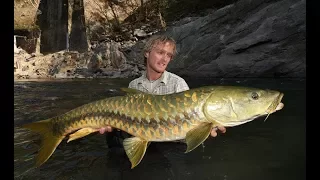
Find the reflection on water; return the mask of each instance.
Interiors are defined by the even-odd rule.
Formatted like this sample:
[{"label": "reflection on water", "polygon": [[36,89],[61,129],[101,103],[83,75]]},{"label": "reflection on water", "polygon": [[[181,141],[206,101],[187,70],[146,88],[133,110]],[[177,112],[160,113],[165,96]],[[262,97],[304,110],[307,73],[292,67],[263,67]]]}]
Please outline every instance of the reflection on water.
[{"label": "reflection on water", "polygon": [[186,79],[191,88],[200,86],[220,84],[225,85],[241,85],[280,90],[284,93],[283,101],[285,105],[283,109],[272,115],[264,122],[264,118],[239,126],[227,129],[227,133],[214,138],[210,137],[205,141],[204,146],[200,146],[190,153],[184,154],[186,146],[181,143],[151,143],[141,163],[135,169],[130,169],[130,163],[123,151],[119,150],[109,150],[105,143],[105,136],[97,133],[68,143],[64,140],[45,164],[36,169],[32,168],[35,156],[39,147],[40,141],[37,135],[27,130],[19,128],[20,124],[45,119],[63,113],[83,104],[103,98],[122,94],[118,88],[128,86],[130,79],[102,79],[100,80],[71,80],[39,81],[22,81],[14,83],[14,175],[15,179],[130,179],[134,178],[145,179],[207,179],[223,180],[244,179],[250,180],[263,179],[292,179],[305,179],[306,172],[305,161],[306,156],[305,145],[305,134],[306,130],[305,119],[305,80],[291,79]]}]

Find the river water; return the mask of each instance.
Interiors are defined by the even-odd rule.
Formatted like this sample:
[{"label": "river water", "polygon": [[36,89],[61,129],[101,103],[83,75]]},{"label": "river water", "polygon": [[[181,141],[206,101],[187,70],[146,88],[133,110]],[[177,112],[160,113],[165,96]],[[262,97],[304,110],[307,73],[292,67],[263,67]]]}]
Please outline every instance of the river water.
[{"label": "river water", "polygon": [[220,134],[215,138],[209,137],[203,145],[185,155],[185,144],[172,142],[162,143],[151,143],[141,163],[135,169],[130,169],[130,162],[122,151],[108,149],[105,140],[105,136],[98,133],[94,133],[83,138],[67,143],[62,141],[48,161],[39,168],[33,168],[34,158],[39,147],[39,139],[38,135],[27,130],[19,128],[20,124],[41,120],[64,113],[76,107],[92,101],[107,97],[124,94],[118,88],[127,86],[131,79],[91,79],[87,80],[79,79],[80,80],[20,81],[14,81],[14,179],[49,179],[78,180],[87,179],[91,180],[110,179],[134,179],[177,180],[209,179],[220,180],[281,180],[285,179],[296,180],[302,180],[306,178],[306,84],[305,79],[185,79],[191,88],[207,85],[237,85],[273,89],[284,92],[283,102],[285,105],[283,109],[273,114],[264,123],[264,118],[260,118],[240,126],[228,128],[226,134]]}]

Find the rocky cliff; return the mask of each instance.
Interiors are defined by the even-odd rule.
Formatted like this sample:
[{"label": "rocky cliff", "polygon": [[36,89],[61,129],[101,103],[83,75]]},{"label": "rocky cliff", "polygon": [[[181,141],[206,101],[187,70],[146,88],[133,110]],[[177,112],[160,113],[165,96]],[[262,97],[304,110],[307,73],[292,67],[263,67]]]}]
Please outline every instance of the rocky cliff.
[{"label": "rocky cliff", "polygon": [[205,15],[186,17],[168,25],[165,31],[157,31],[146,25],[132,32],[130,40],[120,42],[106,41],[93,44],[90,51],[83,53],[62,51],[54,54],[45,55],[32,55],[23,53],[23,50],[15,54],[15,78],[63,78],[86,77],[131,77],[139,76],[144,67],[141,51],[145,42],[149,36],[155,33],[164,33],[173,36],[177,42],[178,54],[170,64],[168,70],[182,76],[203,77],[306,77],[306,0],[240,0],[223,8],[207,10]]}]

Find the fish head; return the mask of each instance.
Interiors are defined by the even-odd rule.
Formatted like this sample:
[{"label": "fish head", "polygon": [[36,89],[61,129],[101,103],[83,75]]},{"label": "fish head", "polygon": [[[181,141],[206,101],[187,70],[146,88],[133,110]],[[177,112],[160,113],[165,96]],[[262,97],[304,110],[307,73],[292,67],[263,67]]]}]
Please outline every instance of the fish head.
[{"label": "fish head", "polygon": [[284,95],[284,94],[278,91],[274,90],[262,89],[243,87],[226,86],[222,86],[214,89],[209,96],[204,104],[203,109],[204,114],[209,121],[226,127],[230,127],[240,125],[253,120],[259,117],[264,116],[268,117],[270,114],[282,109],[284,105],[281,101]]}]

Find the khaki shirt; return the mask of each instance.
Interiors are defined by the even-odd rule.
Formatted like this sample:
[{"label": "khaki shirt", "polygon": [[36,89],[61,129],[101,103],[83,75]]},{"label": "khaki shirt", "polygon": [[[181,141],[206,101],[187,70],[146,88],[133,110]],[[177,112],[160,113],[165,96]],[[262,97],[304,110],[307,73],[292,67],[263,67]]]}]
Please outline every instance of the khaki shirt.
[{"label": "khaki shirt", "polygon": [[146,76],[146,72],[143,73],[142,76],[136,79],[132,80],[129,84],[129,88],[131,88],[139,90],[148,93],[161,95],[175,93],[187,90],[189,90],[189,86],[187,84],[184,79],[174,74],[167,71],[165,71],[160,78],[154,81],[152,81],[148,80]]}]

